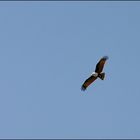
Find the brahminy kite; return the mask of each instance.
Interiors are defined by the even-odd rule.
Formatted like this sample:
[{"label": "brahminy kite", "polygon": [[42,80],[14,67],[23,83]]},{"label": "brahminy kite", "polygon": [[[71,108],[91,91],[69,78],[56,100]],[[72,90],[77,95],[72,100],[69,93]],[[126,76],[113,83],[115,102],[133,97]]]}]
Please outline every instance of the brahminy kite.
[{"label": "brahminy kite", "polygon": [[81,88],[81,90],[85,91],[90,84],[95,81],[98,77],[102,80],[104,80],[105,76],[105,74],[106,73],[102,72],[104,67],[104,65],[106,61],[109,57],[107,56],[105,56],[100,59],[100,60],[97,64],[95,69],[95,73],[94,71],[88,79],[86,79]]}]

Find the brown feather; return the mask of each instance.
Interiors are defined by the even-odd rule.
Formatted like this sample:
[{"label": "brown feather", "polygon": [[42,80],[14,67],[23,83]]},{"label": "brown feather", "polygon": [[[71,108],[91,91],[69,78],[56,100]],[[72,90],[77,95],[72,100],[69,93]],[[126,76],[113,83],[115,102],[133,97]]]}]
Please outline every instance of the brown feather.
[{"label": "brown feather", "polygon": [[86,90],[87,87],[98,78],[94,76],[90,76],[83,84],[81,88],[82,90]]},{"label": "brown feather", "polygon": [[101,73],[103,69],[105,63],[108,58],[107,56],[103,56],[105,57],[101,58],[99,62],[97,63],[95,71],[97,73]]}]

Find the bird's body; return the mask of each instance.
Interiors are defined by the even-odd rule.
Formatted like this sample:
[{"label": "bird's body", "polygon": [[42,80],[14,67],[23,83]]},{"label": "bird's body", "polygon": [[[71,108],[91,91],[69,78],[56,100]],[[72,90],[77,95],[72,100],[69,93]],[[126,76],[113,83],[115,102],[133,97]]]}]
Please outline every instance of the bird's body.
[{"label": "bird's body", "polygon": [[99,79],[104,80],[105,76],[105,74],[103,71],[102,73],[104,65],[106,61],[108,58],[108,56],[104,56],[104,58],[103,56],[97,64],[95,69],[95,73],[94,71],[88,79],[86,79],[86,80],[83,84],[81,88],[82,90],[86,90],[87,87],[98,78],[101,78]]}]

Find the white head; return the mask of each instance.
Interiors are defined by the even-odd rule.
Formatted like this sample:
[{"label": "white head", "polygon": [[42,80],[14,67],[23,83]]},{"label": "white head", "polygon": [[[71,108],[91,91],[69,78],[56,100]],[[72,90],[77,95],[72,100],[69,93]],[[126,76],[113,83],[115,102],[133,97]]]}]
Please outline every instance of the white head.
[{"label": "white head", "polygon": [[96,77],[98,76],[98,73],[94,72],[90,75],[92,75]]}]

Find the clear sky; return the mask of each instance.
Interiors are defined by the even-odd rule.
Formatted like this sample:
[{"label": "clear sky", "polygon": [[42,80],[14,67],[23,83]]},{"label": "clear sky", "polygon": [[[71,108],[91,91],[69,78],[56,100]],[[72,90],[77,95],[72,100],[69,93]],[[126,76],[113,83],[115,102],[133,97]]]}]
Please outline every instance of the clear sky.
[{"label": "clear sky", "polygon": [[[0,138],[140,138],[140,47],[140,2],[63,2],[33,2],[0,2]],[[95,69],[95,65],[103,55],[108,55],[109,59],[104,68],[106,75],[104,82],[98,79],[85,92],[81,91],[81,85],[90,75]]]}]

